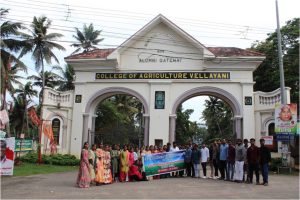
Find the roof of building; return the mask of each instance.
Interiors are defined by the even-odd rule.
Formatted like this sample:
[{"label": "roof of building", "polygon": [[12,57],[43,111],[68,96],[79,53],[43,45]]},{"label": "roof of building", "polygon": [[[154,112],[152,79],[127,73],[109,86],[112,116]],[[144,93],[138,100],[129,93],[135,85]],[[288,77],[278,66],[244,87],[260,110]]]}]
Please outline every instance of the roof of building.
[{"label": "roof of building", "polygon": [[96,49],[91,51],[79,53],[80,54],[74,54],[64,58],[67,59],[104,59],[116,49],[114,48],[111,48],[107,49]]},{"label": "roof of building", "polygon": [[[238,48],[234,47],[207,47],[208,50],[212,52],[215,56],[220,57],[250,57],[265,56],[264,54],[257,52]],[[111,54],[115,49],[113,48],[109,48],[111,49],[97,49],[87,52],[71,55],[67,57],[64,58],[67,59],[99,59],[97,58],[103,59],[107,58],[107,56]]]},{"label": "roof of building", "polygon": [[220,57],[248,57],[265,56],[264,54],[257,52],[249,50],[242,49],[234,47],[207,47],[208,50],[212,52],[215,56]]}]

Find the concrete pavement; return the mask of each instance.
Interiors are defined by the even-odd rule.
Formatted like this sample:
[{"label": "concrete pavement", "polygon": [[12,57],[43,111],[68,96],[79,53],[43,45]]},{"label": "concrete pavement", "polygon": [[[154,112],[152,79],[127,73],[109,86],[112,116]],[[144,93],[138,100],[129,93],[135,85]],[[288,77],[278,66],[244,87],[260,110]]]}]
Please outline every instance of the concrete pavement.
[{"label": "concrete pavement", "polygon": [[141,182],[119,183],[115,183],[110,185],[98,186],[92,186],[86,189],[76,188],[75,183],[78,172],[67,172],[63,173],[59,173],[43,175],[36,175],[24,177],[2,177],[1,182],[1,199],[112,199],[184,199],[234,199],[299,199],[299,176],[291,175],[270,175],[269,186],[265,186],[252,184],[243,184],[218,180],[207,179],[183,178],[171,178],[148,181]]}]

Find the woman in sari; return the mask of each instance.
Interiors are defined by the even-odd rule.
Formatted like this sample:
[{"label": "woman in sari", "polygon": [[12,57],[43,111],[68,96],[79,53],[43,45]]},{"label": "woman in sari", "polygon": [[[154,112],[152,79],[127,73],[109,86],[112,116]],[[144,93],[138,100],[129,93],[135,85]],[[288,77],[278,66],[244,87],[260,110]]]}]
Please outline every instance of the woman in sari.
[{"label": "woman in sari", "polygon": [[119,146],[114,144],[113,149],[111,152],[111,159],[112,171],[113,181],[117,181],[119,176],[119,172],[120,158],[120,153]]},{"label": "woman in sari", "polygon": [[99,148],[96,149],[97,161],[96,175],[95,180],[97,186],[98,186],[104,183],[104,165],[103,161],[104,155],[103,145],[101,144],[100,143]]},{"label": "woman in sari", "polygon": [[135,162],[134,157],[134,149],[135,148],[131,147],[129,153],[129,169],[128,173],[129,181],[137,180],[139,181],[143,179],[143,177],[141,173],[140,174],[139,169],[137,165],[134,165],[138,162]]},{"label": "woman in sari", "polygon": [[123,150],[120,154],[120,182],[128,181],[129,162],[129,153],[127,149],[127,146],[125,145]]},{"label": "woman in sari", "polygon": [[88,156],[89,152],[88,149],[89,145],[86,141],[85,143],[81,153],[81,157],[79,170],[77,180],[77,186],[81,188],[88,188],[90,185],[91,179],[89,169],[89,165]]},{"label": "woman in sari", "polygon": [[104,174],[104,182],[102,183],[107,184],[113,183],[112,182],[112,178],[111,167],[111,163],[110,148],[107,144],[105,147],[105,148],[103,160]]},{"label": "woman in sari", "polygon": [[96,166],[95,165],[97,156],[96,158],[96,146],[94,143],[92,146],[92,149],[89,150],[88,158],[89,160],[89,169],[91,180],[91,182],[94,182],[95,180],[95,170]]}]

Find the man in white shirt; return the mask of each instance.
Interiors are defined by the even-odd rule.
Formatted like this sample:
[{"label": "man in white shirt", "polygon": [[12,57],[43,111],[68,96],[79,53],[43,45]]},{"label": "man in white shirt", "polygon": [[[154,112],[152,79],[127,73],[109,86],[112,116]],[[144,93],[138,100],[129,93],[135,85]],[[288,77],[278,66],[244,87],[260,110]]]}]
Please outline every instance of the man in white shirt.
[{"label": "man in white shirt", "polygon": [[[176,142],[173,142],[173,146],[170,148],[170,152],[173,152],[181,150],[178,148],[180,147],[178,147]],[[178,171],[176,172],[171,173],[171,176],[174,177],[178,177],[179,175]]]},{"label": "man in white shirt", "polygon": [[170,148],[170,152],[177,151],[179,151],[179,149],[176,142],[173,142],[173,147]]},{"label": "man in white shirt", "polygon": [[206,178],[206,168],[207,162],[209,159],[209,150],[203,142],[201,150],[201,163],[203,171],[203,175],[205,175],[201,178]]}]

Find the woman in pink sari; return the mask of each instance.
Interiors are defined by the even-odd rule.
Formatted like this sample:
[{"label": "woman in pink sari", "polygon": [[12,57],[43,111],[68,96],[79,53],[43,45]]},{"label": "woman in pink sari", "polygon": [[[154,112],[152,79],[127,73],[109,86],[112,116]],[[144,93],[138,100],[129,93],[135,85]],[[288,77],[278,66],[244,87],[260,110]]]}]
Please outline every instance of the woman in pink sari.
[{"label": "woman in pink sari", "polygon": [[77,186],[81,188],[88,188],[90,185],[91,179],[89,169],[88,152],[89,144],[86,142],[85,141],[83,149],[81,153],[81,157],[80,166],[77,179]]}]

